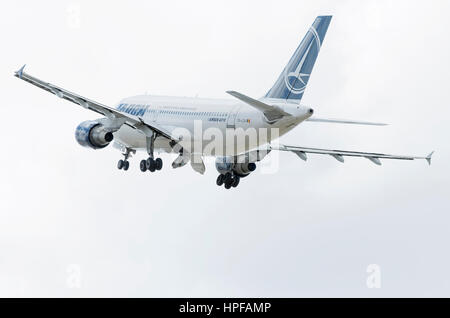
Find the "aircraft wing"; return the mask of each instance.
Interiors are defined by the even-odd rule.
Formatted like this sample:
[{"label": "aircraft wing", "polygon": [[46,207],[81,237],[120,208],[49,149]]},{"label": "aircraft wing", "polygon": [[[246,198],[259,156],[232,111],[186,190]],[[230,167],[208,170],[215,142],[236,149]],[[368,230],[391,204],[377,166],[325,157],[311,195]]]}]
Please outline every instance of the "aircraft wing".
[{"label": "aircraft wing", "polygon": [[364,125],[381,126],[385,126],[388,124],[382,123],[373,122],[361,121],[351,120],[345,119],[325,118],[309,117],[311,118],[306,119],[306,121],[313,122],[333,123],[344,124],[351,124]]},{"label": "aircraft wing", "polygon": [[234,97],[255,108],[264,113],[264,114],[269,121],[272,121],[277,120],[285,116],[291,116],[291,114],[285,112],[281,109],[277,107],[266,104],[262,102],[240,93],[235,91],[227,91],[227,93]]},{"label": "aircraft wing", "polygon": [[151,124],[146,123],[141,117],[132,115],[84,97],[47,82],[43,81],[24,72],[25,65],[16,72],[15,71],[15,76],[31,84],[47,91],[63,99],[67,100],[104,116],[114,122],[113,126],[118,125],[126,124],[145,133],[149,129],[169,139],[177,142],[181,140],[179,136],[174,136],[168,131],[162,127],[153,123]]},{"label": "aircraft wing", "polygon": [[432,151],[427,157],[414,156],[396,155],[377,153],[351,151],[339,150],[325,149],[302,147],[282,145],[276,146],[270,146],[271,150],[289,151],[294,153],[299,156],[302,160],[307,161],[307,154],[314,154],[329,155],[333,157],[340,162],[344,162],[344,156],[362,157],[366,158],[378,165],[382,165],[380,159],[391,159],[406,160],[425,159],[431,165],[431,161]]}]

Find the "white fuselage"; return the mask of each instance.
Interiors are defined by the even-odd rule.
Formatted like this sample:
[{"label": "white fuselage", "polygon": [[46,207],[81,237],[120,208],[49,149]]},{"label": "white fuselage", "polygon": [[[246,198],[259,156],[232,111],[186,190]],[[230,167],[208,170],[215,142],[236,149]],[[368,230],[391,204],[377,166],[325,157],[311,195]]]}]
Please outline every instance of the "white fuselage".
[{"label": "white fuselage", "polygon": [[[199,153],[206,156],[219,156],[236,155],[259,147],[281,136],[312,115],[311,108],[282,100],[261,100],[268,104],[279,107],[284,111],[292,115],[270,124],[262,112],[240,101],[231,99],[219,99],[141,95],[124,99],[117,105],[117,109],[134,114],[138,113],[145,123],[162,127],[173,135],[182,136],[183,141],[179,143],[192,153]],[[141,132],[124,124],[115,134],[115,140],[123,146],[138,150],[146,150],[146,138]],[[160,136],[155,141],[155,152],[173,152],[167,138]],[[214,138],[223,138],[223,147],[216,147],[213,152],[208,145]],[[225,140],[227,135],[233,134],[235,142],[231,144]],[[246,138],[246,136],[256,134],[257,138]]]}]

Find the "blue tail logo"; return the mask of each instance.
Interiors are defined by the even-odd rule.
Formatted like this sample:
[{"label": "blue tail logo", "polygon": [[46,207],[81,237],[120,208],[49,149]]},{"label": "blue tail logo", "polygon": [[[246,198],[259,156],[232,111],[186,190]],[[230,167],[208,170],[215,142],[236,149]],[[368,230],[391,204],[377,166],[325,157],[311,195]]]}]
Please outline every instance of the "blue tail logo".
[{"label": "blue tail logo", "polygon": [[265,96],[267,98],[274,98],[300,101],[306,88],[310,75],[324,39],[327,30],[332,17],[330,16],[318,16],[298,47],[280,76],[274,85]]}]

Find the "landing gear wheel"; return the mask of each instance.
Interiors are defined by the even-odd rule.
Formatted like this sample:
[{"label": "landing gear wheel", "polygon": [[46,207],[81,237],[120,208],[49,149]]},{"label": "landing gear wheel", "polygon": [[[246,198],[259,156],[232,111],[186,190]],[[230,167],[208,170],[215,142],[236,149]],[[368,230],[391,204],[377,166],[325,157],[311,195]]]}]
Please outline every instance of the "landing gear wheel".
[{"label": "landing gear wheel", "polygon": [[154,159],[152,158],[148,158],[146,162],[146,166],[147,168],[150,172],[154,172],[156,169],[156,163]]},{"label": "landing gear wheel", "polygon": [[155,161],[156,166],[156,170],[161,170],[163,166],[163,162],[161,158],[157,158]]},{"label": "landing gear wheel", "polygon": [[142,172],[146,172],[147,170],[147,165],[146,160],[141,160],[140,165],[140,169]]},{"label": "landing gear wheel", "polygon": [[224,182],[224,176],[223,174],[219,174],[219,176],[217,178],[216,182],[217,186],[222,186]]},{"label": "landing gear wheel", "polygon": [[124,161],[123,160],[119,160],[117,166],[117,167],[120,171],[124,166]]},{"label": "landing gear wheel", "polygon": [[232,174],[229,172],[228,172],[224,175],[223,179],[223,183],[231,182],[232,180]]},{"label": "landing gear wheel", "polygon": [[235,187],[233,188],[237,187],[240,181],[240,177],[238,176],[234,176],[232,184],[232,187]]},{"label": "landing gear wheel", "polygon": [[232,180],[227,180],[224,185],[224,186],[226,189],[230,189],[232,186],[233,180],[231,179]]},{"label": "landing gear wheel", "polygon": [[123,166],[123,170],[126,171],[129,169],[129,161],[125,160]]}]

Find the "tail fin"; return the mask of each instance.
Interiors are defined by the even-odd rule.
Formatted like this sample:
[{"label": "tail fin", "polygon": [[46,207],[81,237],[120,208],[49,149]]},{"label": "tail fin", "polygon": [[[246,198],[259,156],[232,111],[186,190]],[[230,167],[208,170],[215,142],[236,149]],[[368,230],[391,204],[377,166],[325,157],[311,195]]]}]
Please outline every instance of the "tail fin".
[{"label": "tail fin", "polygon": [[290,60],[274,85],[265,96],[267,98],[273,98],[300,101],[302,97],[307,84],[315,62],[319,52],[332,17],[333,16],[318,16],[294,53]]}]

